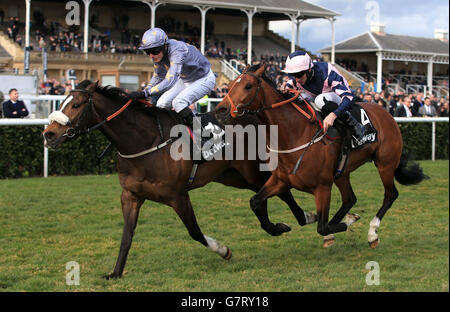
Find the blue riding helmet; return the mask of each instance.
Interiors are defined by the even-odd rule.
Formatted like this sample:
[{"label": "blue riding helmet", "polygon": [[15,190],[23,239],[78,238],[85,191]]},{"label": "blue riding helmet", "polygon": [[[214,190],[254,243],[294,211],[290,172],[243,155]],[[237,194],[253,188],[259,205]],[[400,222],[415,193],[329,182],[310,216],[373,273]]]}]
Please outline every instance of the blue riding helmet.
[{"label": "blue riding helmet", "polygon": [[168,39],[167,35],[166,34],[162,29],[154,27],[146,31],[142,37],[141,45],[140,45],[138,49],[143,50],[162,46],[167,43]]}]

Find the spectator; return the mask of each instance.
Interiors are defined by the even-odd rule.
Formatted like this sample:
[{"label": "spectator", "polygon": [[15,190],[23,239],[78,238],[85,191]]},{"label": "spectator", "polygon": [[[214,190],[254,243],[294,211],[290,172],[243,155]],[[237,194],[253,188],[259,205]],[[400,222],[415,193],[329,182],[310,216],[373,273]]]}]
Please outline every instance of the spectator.
[{"label": "spectator", "polygon": [[447,101],[445,102],[441,105],[439,113],[439,117],[449,117],[449,102]]},{"label": "spectator", "polygon": [[363,100],[363,102],[372,103],[373,99],[372,100],[372,96],[369,92],[365,92],[367,93],[364,93]]},{"label": "spectator", "polygon": [[411,108],[411,100],[409,97],[405,96],[401,96],[399,99],[399,104],[400,104],[397,108],[394,115],[396,117],[412,117],[414,116],[413,112]]},{"label": "spectator", "polygon": [[436,108],[431,104],[431,99],[428,97],[426,97],[424,101],[424,105],[419,108],[418,113],[423,117],[433,117],[437,116]]},{"label": "spectator", "polygon": [[29,113],[23,101],[18,101],[19,95],[18,90],[14,88],[10,90],[9,89],[9,94],[10,100],[7,101],[3,103],[3,108],[4,116],[7,118],[22,118],[28,116]]}]

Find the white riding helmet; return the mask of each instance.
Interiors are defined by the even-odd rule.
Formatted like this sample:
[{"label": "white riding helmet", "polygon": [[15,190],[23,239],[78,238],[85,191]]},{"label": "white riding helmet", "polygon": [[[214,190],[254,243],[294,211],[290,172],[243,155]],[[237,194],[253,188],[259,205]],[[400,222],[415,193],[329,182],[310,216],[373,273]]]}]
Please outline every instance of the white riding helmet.
[{"label": "white riding helmet", "polygon": [[284,70],[281,70],[284,72],[289,74],[294,73],[303,72],[301,71],[306,71],[314,67],[314,65],[310,56],[306,52],[302,51],[295,51],[288,56],[286,60],[286,65]]}]

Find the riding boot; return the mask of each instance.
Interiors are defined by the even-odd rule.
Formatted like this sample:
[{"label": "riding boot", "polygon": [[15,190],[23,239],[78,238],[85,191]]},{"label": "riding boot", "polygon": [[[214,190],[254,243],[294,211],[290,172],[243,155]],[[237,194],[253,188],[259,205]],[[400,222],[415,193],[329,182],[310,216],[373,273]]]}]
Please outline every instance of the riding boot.
[{"label": "riding boot", "polygon": [[193,118],[195,117],[193,112],[192,111],[189,107],[186,107],[178,113],[181,118],[182,118],[186,125],[193,129]]},{"label": "riding boot", "polygon": [[358,122],[351,114],[350,112],[346,111],[345,111],[337,118],[340,120],[346,125],[350,127],[352,127],[355,138],[359,141],[362,139],[365,133],[365,129],[363,125]]}]

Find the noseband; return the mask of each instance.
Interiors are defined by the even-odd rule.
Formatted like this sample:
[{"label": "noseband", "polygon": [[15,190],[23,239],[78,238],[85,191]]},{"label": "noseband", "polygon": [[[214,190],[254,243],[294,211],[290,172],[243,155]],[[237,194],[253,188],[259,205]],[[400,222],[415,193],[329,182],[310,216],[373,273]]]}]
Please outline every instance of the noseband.
[{"label": "noseband", "polygon": [[[96,129],[104,124],[114,118],[121,113],[131,104],[132,100],[128,100],[120,109],[102,121],[93,126],[89,128],[81,129],[79,127],[80,121],[83,120],[84,116],[90,108],[96,115],[98,115],[95,111],[93,103],[93,95],[86,90],[80,89],[75,89],[71,92],[78,92],[87,93],[89,97],[88,100],[88,104],[84,108],[80,115],[78,117],[75,125],[72,126],[74,122],[70,120],[67,116],[68,120],[64,126],[68,125],[69,127],[66,132],[63,136],[67,136],[68,138],[72,138],[76,136],[76,135],[88,133]],[[62,111],[59,112],[63,114]]]},{"label": "noseband", "polygon": [[[242,116],[246,113],[252,112],[256,113],[260,111],[258,110],[247,110],[246,108],[251,105],[256,98],[260,90],[262,85],[262,81],[261,78],[251,72],[245,72],[243,73],[242,73],[240,77],[241,77],[246,74],[251,76],[255,78],[256,79],[258,83],[257,88],[254,95],[252,97],[247,103],[241,103],[237,105],[235,105],[233,101],[229,95],[233,89],[236,85],[236,82],[233,86],[229,91],[226,96],[230,102],[231,104],[231,111],[230,113],[232,117],[238,117]],[[265,96],[263,91],[263,105],[265,102]],[[239,108],[243,108],[242,112],[239,115]]]},{"label": "noseband", "polygon": [[100,125],[97,125],[91,128],[81,129],[79,129],[79,124],[81,119],[82,120],[87,111],[92,107],[93,110],[93,95],[86,90],[80,89],[75,89],[71,91],[74,92],[78,92],[87,93],[89,97],[87,102],[89,103],[84,107],[82,112],[81,113],[78,117],[75,125],[73,127],[73,119],[71,122],[70,118],[67,124],[67,125],[71,126],[66,130],[66,133],[62,135],[69,137],[67,138],[72,138],[79,134],[87,133],[93,130],[99,126]]},{"label": "noseband", "polygon": [[[262,79],[253,73],[251,72],[244,72],[241,76],[246,74],[252,76],[258,81],[258,85],[255,93],[251,99],[247,103],[235,105],[230,96],[229,95],[236,84],[230,89],[226,96],[231,104],[230,114],[233,118],[237,117],[242,116],[247,113],[252,113],[254,114],[259,113],[265,110],[272,109],[294,101],[300,96],[301,96],[300,91],[291,89],[287,90],[291,93],[295,93],[293,97],[283,101],[267,106],[265,104],[266,101],[265,96],[265,92],[263,92],[263,99],[262,103],[261,108],[254,110],[245,109],[250,106],[256,98],[261,88],[262,84]],[[295,105],[293,106],[309,119],[312,118],[302,110],[298,108]],[[243,109],[240,114],[238,109],[242,107]],[[306,103],[308,102],[302,98]]]}]

